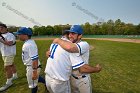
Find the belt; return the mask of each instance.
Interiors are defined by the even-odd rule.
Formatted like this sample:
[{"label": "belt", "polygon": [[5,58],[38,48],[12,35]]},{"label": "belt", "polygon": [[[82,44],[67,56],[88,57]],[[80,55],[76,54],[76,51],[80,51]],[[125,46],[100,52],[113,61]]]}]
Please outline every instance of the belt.
[{"label": "belt", "polygon": [[16,42],[15,42],[11,45],[16,45]]},{"label": "belt", "polygon": [[[42,65],[40,65],[36,68],[42,68]],[[31,65],[25,65],[28,66],[33,66]]]},{"label": "belt", "polygon": [[75,79],[79,79],[84,78],[87,76],[85,75],[79,76],[75,76],[73,73],[72,75]]}]

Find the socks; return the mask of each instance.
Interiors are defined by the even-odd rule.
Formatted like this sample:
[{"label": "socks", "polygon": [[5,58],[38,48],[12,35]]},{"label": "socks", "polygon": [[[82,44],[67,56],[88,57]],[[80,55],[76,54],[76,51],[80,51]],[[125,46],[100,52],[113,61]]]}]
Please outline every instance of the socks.
[{"label": "socks", "polygon": [[43,77],[39,76],[38,81],[38,82],[42,82],[41,83],[45,84],[45,79]]},{"label": "socks", "polygon": [[38,87],[36,85],[36,87],[31,89],[31,93],[37,93]]},{"label": "socks", "polygon": [[13,77],[18,77],[17,74],[18,73],[13,73]]}]

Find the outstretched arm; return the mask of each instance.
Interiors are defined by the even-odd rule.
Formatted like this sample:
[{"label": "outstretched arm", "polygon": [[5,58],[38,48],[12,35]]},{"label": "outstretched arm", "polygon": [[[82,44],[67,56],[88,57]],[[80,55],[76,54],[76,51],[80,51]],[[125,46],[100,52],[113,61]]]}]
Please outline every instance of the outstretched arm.
[{"label": "outstretched arm", "polygon": [[93,73],[97,73],[101,71],[102,67],[98,64],[94,67],[91,66],[87,64],[84,65],[79,68],[80,73],[88,73],[86,74]]}]

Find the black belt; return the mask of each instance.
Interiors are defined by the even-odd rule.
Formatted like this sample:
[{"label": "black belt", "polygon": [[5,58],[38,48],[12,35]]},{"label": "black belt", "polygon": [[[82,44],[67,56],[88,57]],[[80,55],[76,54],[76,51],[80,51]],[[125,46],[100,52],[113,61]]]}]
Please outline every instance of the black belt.
[{"label": "black belt", "polygon": [[15,42],[11,45],[16,45],[16,42]]},{"label": "black belt", "polygon": [[[36,68],[42,68],[42,65],[40,65]],[[28,66],[33,66],[31,65],[25,65]]]},{"label": "black belt", "polygon": [[85,76],[87,75],[78,76],[78,77],[73,74],[72,75],[75,79],[79,79],[87,77]]}]

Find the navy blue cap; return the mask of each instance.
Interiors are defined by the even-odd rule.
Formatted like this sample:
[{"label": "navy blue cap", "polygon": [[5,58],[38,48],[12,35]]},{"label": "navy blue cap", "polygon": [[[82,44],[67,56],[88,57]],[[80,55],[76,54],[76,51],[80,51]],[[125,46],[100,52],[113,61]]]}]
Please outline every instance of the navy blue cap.
[{"label": "navy blue cap", "polygon": [[30,29],[25,27],[21,27],[21,29],[20,27],[16,34],[19,35],[23,35],[21,34],[26,35],[32,35],[33,34],[31,30]]},{"label": "navy blue cap", "polygon": [[0,26],[7,28],[6,24],[0,23]]},{"label": "navy blue cap", "polygon": [[83,30],[81,26],[79,25],[72,25],[69,31],[68,29],[67,31],[76,33],[77,34],[83,34]]}]

